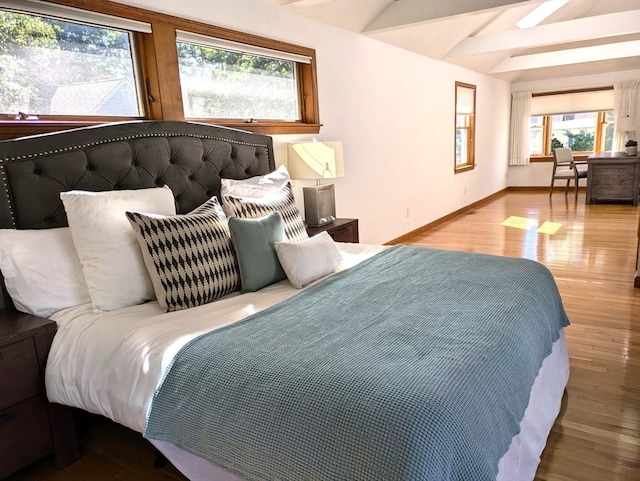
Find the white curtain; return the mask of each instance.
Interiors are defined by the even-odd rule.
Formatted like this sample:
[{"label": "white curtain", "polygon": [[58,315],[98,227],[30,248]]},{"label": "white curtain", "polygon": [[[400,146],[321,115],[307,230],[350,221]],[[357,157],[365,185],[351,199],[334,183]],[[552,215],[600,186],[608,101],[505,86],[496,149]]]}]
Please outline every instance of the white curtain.
[{"label": "white curtain", "polygon": [[529,125],[531,109],[531,92],[518,92],[512,94],[512,99],[510,129],[509,166],[521,165],[529,165]]},{"label": "white curtain", "polygon": [[[629,139],[637,140],[638,124],[640,121],[638,107],[638,102],[640,86],[640,81],[634,80],[614,84],[614,101],[615,123],[614,151],[623,151],[626,140]],[[630,131],[623,131],[619,129],[620,118],[629,117],[634,120],[635,129]]]}]

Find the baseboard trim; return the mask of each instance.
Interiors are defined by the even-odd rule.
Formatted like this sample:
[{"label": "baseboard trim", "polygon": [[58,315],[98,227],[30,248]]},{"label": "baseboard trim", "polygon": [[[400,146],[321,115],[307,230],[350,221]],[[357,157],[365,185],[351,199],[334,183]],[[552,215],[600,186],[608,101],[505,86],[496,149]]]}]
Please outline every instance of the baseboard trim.
[{"label": "baseboard trim", "polygon": [[[511,186],[503,189],[480,200],[466,206],[442,217],[438,219],[390,241],[387,242],[383,245],[393,245],[402,243],[417,235],[421,234],[447,221],[456,216],[473,209],[479,205],[486,203],[502,196],[508,192],[517,191],[544,191],[548,192],[550,187],[542,186]],[[586,187],[579,187],[579,191],[586,191]]]},{"label": "baseboard trim", "polygon": [[423,233],[449,220],[482,204],[489,202],[506,194],[511,188],[508,187],[475,202],[455,211],[427,224],[399,237],[384,243],[384,245],[395,245],[406,241],[415,236]]}]

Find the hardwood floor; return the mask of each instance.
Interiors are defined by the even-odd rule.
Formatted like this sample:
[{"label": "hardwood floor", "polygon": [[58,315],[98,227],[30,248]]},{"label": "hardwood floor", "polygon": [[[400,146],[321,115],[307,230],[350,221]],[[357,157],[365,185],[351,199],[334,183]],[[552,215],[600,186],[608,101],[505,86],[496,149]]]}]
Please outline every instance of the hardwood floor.
[{"label": "hardwood floor", "polygon": [[[640,289],[633,289],[637,241],[638,209],[630,205],[584,205],[584,192],[574,204],[572,194],[566,199],[560,188],[550,200],[546,191],[513,191],[481,205],[407,241],[411,244],[534,259],[546,265],[554,274],[572,325],[566,329],[571,367],[571,373],[561,413],[552,430],[535,481],[640,481]],[[8,480],[64,481],[149,480],[172,481],[185,479],[170,466],[160,470],[152,469],[153,450],[139,435],[101,419],[82,435],[83,458],[62,472],[54,469],[52,458],[46,458]],[[500,225],[511,216],[513,223],[529,226],[528,230]],[[558,230],[552,234],[537,232],[544,222],[546,231]]]}]

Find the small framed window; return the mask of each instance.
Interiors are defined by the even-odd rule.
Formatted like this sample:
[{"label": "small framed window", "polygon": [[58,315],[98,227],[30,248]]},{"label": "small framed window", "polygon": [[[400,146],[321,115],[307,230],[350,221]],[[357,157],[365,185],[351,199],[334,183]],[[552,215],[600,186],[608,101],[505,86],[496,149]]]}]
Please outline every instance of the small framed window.
[{"label": "small framed window", "polygon": [[455,153],[454,170],[456,173],[473,169],[475,165],[475,128],[476,86],[459,82],[455,82]]},{"label": "small framed window", "polygon": [[[149,24],[101,15],[96,19],[97,14],[52,4],[21,2],[29,11],[10,8],[0,9],[0,112],[5,118],[52,119],[94,118],[140,118],[146,116],[136,46],[136,31],[151,32]],[[109,22],[113,18],[113,26]]]},{"label": "small framed window", "polygon": [[311,57],[249,45],[187,32],[177,31],[177,44],[180,80],[185,119],[255,122],[302,122],[304,116],[300,76],[300,68],[311,63]]}]

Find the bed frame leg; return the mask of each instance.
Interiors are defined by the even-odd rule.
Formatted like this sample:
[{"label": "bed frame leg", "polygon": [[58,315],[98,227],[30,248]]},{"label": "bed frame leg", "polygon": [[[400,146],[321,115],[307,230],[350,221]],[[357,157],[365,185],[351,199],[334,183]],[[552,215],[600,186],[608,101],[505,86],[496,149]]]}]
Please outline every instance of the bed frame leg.
[{"label": "bed frame leg", "polygon": [[158,449],[154,448],[155,459],[153,463],[153,467],[157,469],[160,469],[164,467],[168,464],[168,460]]}]

